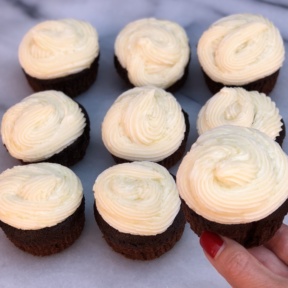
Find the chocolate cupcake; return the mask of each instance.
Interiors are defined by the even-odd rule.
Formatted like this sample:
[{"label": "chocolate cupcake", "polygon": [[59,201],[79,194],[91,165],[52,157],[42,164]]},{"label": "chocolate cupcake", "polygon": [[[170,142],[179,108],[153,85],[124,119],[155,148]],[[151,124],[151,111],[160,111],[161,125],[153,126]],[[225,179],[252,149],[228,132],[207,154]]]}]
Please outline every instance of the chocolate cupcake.
[{"label": "chocolate cupcake", "polygon": [[175,91],[181,87],[187,78],[189,68],[190,52],[189,39],[184,29],[178,24],[174,22],[152,18],[144,18],[130,23],[123,28],[118,35],[115,42],[115,67],[119,73],[130,86],[144,86],[151,85],[165,89],[169,89],[169,91]]},{"label": "chocolate cupcake", "polygon": [[285,50],[283,40],[278,29],[267,19],[259,15],[247,14],[235,14],[220,19],[211,25],[202,35],[199,41],[197,49],[198,58],[204,74],[208,87],[213,94],[217,93],[223,86],[236,87],[242,87],[249,91],[256,90],[269,95],[276,83],[280,69],[284,60]]},{"label": "chocolate cupcake", "polygon": [[174,178],[164,167],[152,162],[144,161],[129,163],[119,164],[109,168],[102,172],[97,178],[93,187],[95,200],[94,211],[96,221],[106,241],[115,251],[124,255],[125,257],[136,260],[151,260],[159,257],[171,249],[182,236],[185,226],[185,216],[180,208],[181,203]]},{"label": "chocolate cupcake", "polygon": [[102,139],[105,146],[111,154],[117,163],[121,163],[135,161],[151,161],[156,162],[164,166],[168,169],[174,165],[181,159],[185,152],[186,144],[189,132],[189,122],[188,115],[182,110],[180,105],[173,95],[160,88],[149,86],[147,87],[136,87],[125,92],[118,97],[105,115],[102,125]]},{"label": "chocolate cupcake", "polygon": [[79,179],[70,169],[58,164],[46,163],[39,163],[20,166],[16,166],[3,172],[0,176],[0,226],[10,241],[20,249],[36,256],[45,256],[61,252],[73,244],[78,238],[83,230],[85,219],[85,215],[84,210],[85,204],[82,185]]},{"label": "chocolate cupcake", "polygon": [[90,124],[88,114],[83,107],[60,91],[47,91],[39,92],[25,98],[20,102],[9,108],[4,114],[1,125],[1,133],[3,143],[11,156],[25,163],[47,162],[58,163],[67,166],[71,166],[77,163],[84,157],[90,138]]},{"label": "chocolate cupcake", "polygon": [[19,46],[19,61],[28,82],[35,92],[46,90],[56,90],[61,91],[70,97],[74,97],[86,91],[95,81],[98,69],[99,51],[98,33],[89,23],[73,19],[63,19],[61,20],[53,20],[41,22],[26,33]]},{"label": "chocolate cupcake", "polygon": [[181,163],[177,172],[177,184],[180,195],[185,216],[192,230],[199,236],[206,230],[234,239],[246,247],[262,245],[272,237],[281,225],[288,210],[288,158],[279,145],[268,136],[256,129],[230,125],[217,127],[202,134],[193,145]]},{"label": "chocolate cupcake", "polygon": [[217,93],[213,97],[209,99],[201,109],[198,115],[197,124],[197,128],[199,135],[213,128],[223,125],[234,125],[254,128],[259,130],[266,134],[282,146],[282,144],[286,134],[284,122],[275,103],[268,96],[263,93],[260,93],[256,91],[248,91],[242,88],[232,88],[224,87]]}]

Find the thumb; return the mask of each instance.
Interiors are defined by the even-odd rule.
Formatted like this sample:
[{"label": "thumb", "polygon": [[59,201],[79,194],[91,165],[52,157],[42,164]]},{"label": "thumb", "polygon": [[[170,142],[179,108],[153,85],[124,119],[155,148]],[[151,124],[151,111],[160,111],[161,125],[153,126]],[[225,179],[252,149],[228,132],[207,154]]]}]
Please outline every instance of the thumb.
[{"label": "thumb", "polygon": [[205,252],[206,257],[219,273],[228,281],[230,285],[236,288],[253,287],[270,288],[286,287],[283,285],[286,285],[281,277],[276,275],[265,267],[241,245],[234,241],[225,237],[221,237],[216,234],[209,232],[203,232],[200,238],[200,243]]}]

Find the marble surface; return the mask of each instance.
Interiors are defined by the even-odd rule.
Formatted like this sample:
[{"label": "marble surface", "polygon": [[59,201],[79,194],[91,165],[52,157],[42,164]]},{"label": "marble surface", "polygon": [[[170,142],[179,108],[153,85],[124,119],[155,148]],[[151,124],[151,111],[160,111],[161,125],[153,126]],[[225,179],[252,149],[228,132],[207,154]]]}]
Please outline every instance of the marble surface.
[{"label": "marble surface", "polygon": [[[92,186],[98,174],[114,162],[104,148],[100,136],[101,121],[110,105],[119,94],[127,89],[115,71],[113,64],[113,47],[116,34],[126,23],[139,18],[151,16],[176,21],[183,26],[188,33],[191,45],[192,58],[188,80],[183,88],[174,94],[190,116],[191,130],[188,142],[189,148],[197,136],[195,126],[197,114],[200,108],[211,95],[204,83],[196,55],[196,45],[201,34],[212,22],[228,14],[248,12],[262,14],[274,22],[279,28],[285,41],[286,53],[288,46],[288,29],[287,25],[288,7],[287,0],[216,0],[152,0],[140,1],[126,0],[122,1],[112,0],[99,1],[85,0],[42,1],[32,0],[0,0],[0,109],[0,119],[6,109],[32,93],[19,66],[17,55],[18,46],[25,32],[34,25],[42,20],[72,17],[90,21],[99,32],[101,55],[98,79],[91,89],[76,99],[87,108],[91,121],[91,141],[85,159],[71,169],[79,176],[83,183],[86,199],[86,226],[80,238],[72,247],[57,255],[43,258],[34,257],[19,250],[11,244],[0,230],[0,288],[27,287],[83,287],[205,287],[229,287],[225,280],[212,268],[206,259],[198,242],[198,238],[187,226],[182,238],[173,250],[156,260],[148,262],[131,261],[112,251],[103,239],[93,217],[93,199]],[[276,86],[271,95],[278,106],[285,122],[288,123],[288,108],[287,85],[288,65],[286,60],[283,66]],[[19,163],[10,157],[4,148],[0,145],[0,172]],[[282,148],[288,153],[288,136]],[[170,170],[175,173],[177,165]]]}]

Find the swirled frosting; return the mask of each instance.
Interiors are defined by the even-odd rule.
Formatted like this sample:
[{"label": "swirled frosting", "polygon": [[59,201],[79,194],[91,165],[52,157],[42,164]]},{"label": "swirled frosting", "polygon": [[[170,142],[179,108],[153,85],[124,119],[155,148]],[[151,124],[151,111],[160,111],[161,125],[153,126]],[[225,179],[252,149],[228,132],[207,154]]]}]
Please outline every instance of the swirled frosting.
[{"label": "swirled frosting", "polygon": [[279,110],[271,99],[271,98],[262,93],[255,91],[247,91],[242,88],[230,88],[224,87],[217,93],[213,97],[209,99],[201,109],[198,115],[197,126],[198,133],[201,134],[215,127],[223,125],[234,125],[255,128],[265,133],[274,140],[275,140],[282,128],[281,116],[279,114]]},{"label": "swirled frosting", "polygon": [[122,67],[126,69],[128,73],[128,78],[133,85],[138,86],[152,85],[163,88],[169,87],[183,76],[185,68],[189,61],[190,53],[189,41],[185,30],[178,24],[173,22],[151,18],[145,18],[130,23],[121,30],[116,39],[115,44],[115,54]]},{"label": "swirled frosting", "polygon": [[81,203],[83,196],[83,192],[82,185],[78,177],[70,169],[58,164],[46,163],[40,163],[21,166],[16,166],[3,172],[0,176],[0,220],[5,223],[16,228],[26,230],[35,230],[53,226],[61,222],[74,213]]},{"label": "swirled frosting", "polygon": [[160,88],[152,87],[136,87],[125,92],[119,96],[110,108],[104,118],[102,125],[102,139],[104,144],[111,154],[124,159],[131,160],[138,160],[159,161],[164,159],[174,153],[179,147],[184,137],[186,127],[183,113],[179,104],[173,95]]},{"label": "swirled frosting", "polygon": [[72,19],[64,19],[62,20],[54,20],[41,22],[26,33],[19,46],[19,60],[22,67],[27,74],[39,79],[48,79],[61,77],[76,73],[90,67],[90,66],[99,53],[98,33],[93,26],[86,22]]},{"label": "swirled frosting", "polygon": [[247,223],[265,218],[280,207],[288,198],[288,158],[279,145],[265,134],[256,129],[230,125],[217,127],[202,134],[192,146],[180,165],[177,174],[177,185],[181,197],[191,209],[208,220],[224,224],[232,224]]},{"label": "swirled frosting", "polygon": [[228,85],[243,85],[265,77],[270,75],[277,71],[283,64],[285,52],[283,40],[278,29],[267,19],[259,15],[247,14],[235,14],[223,18],[217,21],[213,24],[202,34],[197,47],[197,52],[200,64],[205,72],[212,80]]},{"label": "swirled frosting", "polygon": [[86,122],[85,116],[77,103],[63,93],[52,90],[35,93],[25,98],[20,102],[9,108],[4,115],[2,120],[1,127],[2,141],[11,155],[15,158],[20,159],[26,162],[34,162],[44,160],[61,151],[75,141],[78,137],[82,135]]},{"label": "swirled frosting", "polygon": [[180,209],[180,200],[175,181],[168,171],[162,166],[152,162],[144,161],[140,162],[125,163],[113,166],[101,173],[97,178],[93,187],[95,200],[97,209],[104,220],[111,226],[121,232],[136,235],[155,235],[164,232],[173,222]]}]

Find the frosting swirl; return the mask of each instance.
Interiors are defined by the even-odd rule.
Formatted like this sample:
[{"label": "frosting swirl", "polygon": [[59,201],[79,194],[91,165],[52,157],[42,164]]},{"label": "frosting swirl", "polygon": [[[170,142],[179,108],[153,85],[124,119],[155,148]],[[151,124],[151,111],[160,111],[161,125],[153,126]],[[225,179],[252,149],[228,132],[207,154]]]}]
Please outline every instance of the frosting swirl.
[{"label": "frosting swirl", "polygon": [[83,192],[82,185],[78,177],[70,169],[58,164],[46,163],[39,163],[20,166],[16,166],[3,172],[0,176],[0,219],[5,223],[16,228],[26,230],[34,230],[53,226],[61,222],[74,213],[81,203],[83,196]]},{"label": "frosting swirl", "polygon": [[31,76],[41,79],[48,79],[61,77],[76,73],[90,67],[90,66],[99,53],[98,33],[93,26],[86,22],[72,19],[62,19],[64,20],[45,21],[40,23],[27,32],[20,44],[18,53],[20,63],[25,72]]},{"label": "frosting swirl", "polygon": [[47,159],[53,155],[60,152],[76,140],[83,132],[86,122],[84,115],[77,103],[63,93],[57,91],[51,90],[49,91],[39,92],[25,98],[20,102],[8,109],[4,115],[2,120],[1,127],[2,139],[4,144],[11,155],[26,162],[34,162]]},{"label": "frosting swirl", "polygon": [[223,125],[234,125],[255,128],[265,133],[274,140],[275,140],[282,128],[280,127],[283,125],[281,121],[282,117],[279,114],[279,110],[271,99],[271,98],[262,93],[255,91],[247,91],[242,88],[230,88],[224,87],[210,99],[206,103],[201,109],[198,115],[197,126],[198,133],[201,134],[215,127]]},{"label": "frosting swirl", "polygon": [[286,200],[288,196],[288,158],[279,145],[265,134],[255,129],[236,126],[221,126],[203,133],[192,146],[180,165],[177,174],[177,185],[181,197],[191,209],[208,220],[224,224],[232,224],[247,223],[263,219],[279,208]]},{"label": "frosting swirl", "polygon": [[156,163],[143,161],[139,162],[126,163],[113,166],[101,173],[97,178],[93,187],[95,200],[98,211],[105,221],[111,226],[123,233],[129,233],[135,235],[155,235],[164,232],[173,222],[180,209],[180,200],[175,181],[168,171],[162,166]]},{"label": "frosting swirl", "polygon": [[221,19],[212,24],[208,30],[203,33],[199,41],[197,49],[198,57],[201,65],[206,74],[214,81],[222,83],[226,85],[243,85],[252,82],[270,75],[277,71],[283,65],[285,51],[283,40],[278,29],[267,19],[259,15],[247,14],[235,14]]},{"label": "frosting swirl", "polygon": [[102,125],[102,139],[104,144],[111,154],[124,159],[131,160],[147,160],[156,162],[164,159],[174,153],[179,147],[184,137],[186,127],[183,113],[179,104],[173,95],[160,88],[150,87],[139,87],[128,90],[119,96],[110,108],[104,118]]},{"label": "frosting swirl", "polygon": [[145,18],[129,23],[118,35],[115,42],[115,53],[122,67],[126,69],[128,73],[128,77],[131,83],[137,86],[153,85],[162,88],[168,88],[183,76],[185,68],[188,63],[190,55],[189,41],[185,30],[179,25],[173,22],[151,18]]}]

